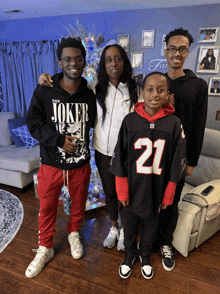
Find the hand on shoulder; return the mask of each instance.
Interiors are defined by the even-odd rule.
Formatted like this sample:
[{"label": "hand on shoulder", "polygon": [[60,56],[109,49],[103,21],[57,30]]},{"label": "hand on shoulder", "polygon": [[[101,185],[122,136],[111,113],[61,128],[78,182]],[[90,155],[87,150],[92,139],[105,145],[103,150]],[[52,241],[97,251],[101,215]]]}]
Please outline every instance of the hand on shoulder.
[{"label": "hand on shoulder", "polygon": [[53,87],[53,81],[51,75],[47,74],[48,73],[43,73],[39,78],[39,84],[42,86]]}]

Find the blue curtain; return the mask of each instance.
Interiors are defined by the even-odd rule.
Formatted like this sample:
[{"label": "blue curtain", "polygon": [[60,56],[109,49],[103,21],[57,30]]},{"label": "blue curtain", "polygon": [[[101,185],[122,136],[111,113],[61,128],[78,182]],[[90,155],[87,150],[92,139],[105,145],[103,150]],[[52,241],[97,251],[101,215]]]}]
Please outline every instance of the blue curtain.
[{"label": "blue curtain", "polygon": [[9,112],[14,112],[18,116],[26,116],[27,111],[33,94],[33,92],[37,85],[39,75],[46,72],[52,75],[61,71],[57,63],[56,51],[58,46],[58,41],[38,41],[36,42],[24,42],[4,43],[0,43],[0,70],[2,89],[2,98],[4,102],[4,111]]},{"label": "blue curtain", "polygon": [[2,85],[1,78],[1,74],[0,77],[0,112],[4,110],[3,96]]}]

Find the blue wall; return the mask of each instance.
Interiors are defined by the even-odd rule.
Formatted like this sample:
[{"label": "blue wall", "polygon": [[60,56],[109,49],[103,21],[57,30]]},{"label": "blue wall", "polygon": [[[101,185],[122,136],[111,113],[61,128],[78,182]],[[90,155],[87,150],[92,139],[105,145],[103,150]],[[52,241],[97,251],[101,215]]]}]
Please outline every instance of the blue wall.
[{"label": "blue wall", "polygon": [[[55,40],[59,39],[61,35],[67,36],[65,27],[69,25],[75,26],[76,19],[79,19],[84,27],[88,24],[96,24],[97,30],[97,34],[104,34],[106,39],[113,39],[117,40],[117,34],[121,33],[130,34],[130,50],[128,53],[129,58],[132,52],[144,52],[144,62],[143,69],[137,70],[133,72],[145,72],[145,74],[153,69],[149,65],[152,60],[157,59],[161,60],[161,68],[156,68],[166,73],[166,60],[161,56],[162,40],[162,35],[177,27],[181,26],[189,30],[196,41],[191,45],[189,57],[186,61],[185,68],[188,68],[196,72],[197,61],[199,54],[199,47],[204,46],[220,46],[220,30],[218,34],[218,39],[216,43],[197,43],[199,28],[214,27],[219,27],[220,4],[210,4],[208,5],[200,5],[196,6],[155,9],[146,9],[99,13],[38,18],[10,21],[0,21],[0,42],[28,41],[45,40]],[[209,96],[209,107],[207,123],[207,127],[215,129],[220,129],[220,121],[215,121],[216,110],[220,110],[220,96]],[[155,47],[147,49],[141,48],[141,38],[142,30],[155,30]],[[219,77],[220,74],[204,74],[198,73],[197,75],[205,79],[208,84],[211,77]]]}]

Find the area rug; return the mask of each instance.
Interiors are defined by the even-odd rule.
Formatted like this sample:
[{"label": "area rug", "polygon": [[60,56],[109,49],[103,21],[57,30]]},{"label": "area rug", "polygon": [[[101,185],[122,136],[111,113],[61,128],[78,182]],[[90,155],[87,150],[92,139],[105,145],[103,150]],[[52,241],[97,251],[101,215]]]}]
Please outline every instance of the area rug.
[{"label": "area rug", "polygon": [[13,239],[19,230],[21,225],[23,221],[24,213],[22,204],[18,198],[10,192],[3,190],[0,189],[0,253],[6,248]]}]

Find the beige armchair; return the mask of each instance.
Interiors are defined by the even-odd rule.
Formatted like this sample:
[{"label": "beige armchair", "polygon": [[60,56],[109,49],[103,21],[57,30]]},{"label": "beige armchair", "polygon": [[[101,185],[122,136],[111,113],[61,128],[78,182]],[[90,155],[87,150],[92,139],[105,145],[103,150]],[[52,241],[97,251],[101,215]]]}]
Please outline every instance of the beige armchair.
[{"label": "beige armchair", "polygon": [[[173,245],[183,256],[187,257],[188,253],[195,248],[196,248],[217,232],[220,228],[220,131],[208,129],[206,129],[204,139],[202,151],[199,160],[198,165],[194,170],[193,175],[187,177],[185,186],[178,206],[179,208],[179,215],[177,225],[173,237]],[[205,193],[207,188],[209,190],[207,194]]]}]

